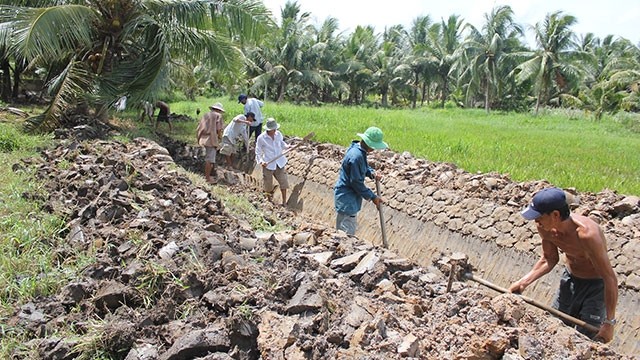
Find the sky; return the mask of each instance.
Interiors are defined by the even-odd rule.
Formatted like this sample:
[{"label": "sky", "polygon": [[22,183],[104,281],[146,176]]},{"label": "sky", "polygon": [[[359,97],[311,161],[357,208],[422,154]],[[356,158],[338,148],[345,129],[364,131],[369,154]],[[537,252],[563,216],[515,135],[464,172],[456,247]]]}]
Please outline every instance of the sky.
[{"label": "sky", "polygon": [[[416,17],[429,15],[433,21],[445,20],[452,14],[460,15],[465,21],[479,28],[483,25],[485,14],[490,12],[495,6],[510,5],[514,13],[516,22],[524,26],[528,44],[533,46],[533,34],[528,26],[543,21],[546,14],[559,11],[577,18],[577,22],[571,29],[579,36],[591,32],[600,38],[611,34],[629,39],[636,45],[640,44],[640,0],[515,0],[511,1],[473,0],[320,0],[297,0],[302,12],[311,12],[312,24],[320,24],[329,16],[338,19],[340,27],[346,34],[350,34],[357,25],[373,25],[379,34],[388,26],[400,24],[408,28]],[[288,0],[263,0],[279,22],[281,9]]]}]

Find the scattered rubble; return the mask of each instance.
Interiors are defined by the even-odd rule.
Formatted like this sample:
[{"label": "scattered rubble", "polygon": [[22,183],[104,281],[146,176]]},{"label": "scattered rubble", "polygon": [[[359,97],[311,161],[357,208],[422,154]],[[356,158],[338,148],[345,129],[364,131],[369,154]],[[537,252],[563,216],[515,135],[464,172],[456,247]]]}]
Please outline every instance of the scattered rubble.
[{"label": "scattered rubble", "polygon": [[99,140],[65,142],[54,149],[43,151],[42,158],[25,160],[23,166],[34,166],[49,195],[44,208],[69,220],[65,242],[55,249],[62,263],[78,256],[95,256],[95,262],[56,295],[18,306],[8,326],[27,332],[32,340],[28,344],[43,359],[70,359],[80,356],[88,339],[96,337],[111,357],[129,360],[226,359],[619,359],[629,358],[600,343],[593,342],[542,311],[526,305],[516,294],[496,295],[493,291],[465,283],[457,274],[450,278],[452,259],[461,259],[460,254],[443,254],[428,267],[420,267],[390,252],[326,227],[298,218],[294,212],[266,204],[259,192],[231,185],[229,191],[243,195],[280,223],[288,224],[292,229],[275,232],[255,231],[242,216],[228,214],[222,200],[213,196],[209,185],[192,181],[175,164],[168,150],[149,140],[136,139],[129,143]]}]

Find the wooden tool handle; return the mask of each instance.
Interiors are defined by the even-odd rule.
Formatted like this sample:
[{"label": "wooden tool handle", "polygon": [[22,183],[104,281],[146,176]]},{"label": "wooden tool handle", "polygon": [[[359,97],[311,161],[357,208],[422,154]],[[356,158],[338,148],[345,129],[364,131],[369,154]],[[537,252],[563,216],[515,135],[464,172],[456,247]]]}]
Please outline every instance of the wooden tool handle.
[{"label": "wooden tool handle", "polygon": [[[585,328],[593,332],[598,332],[599,328],[592,325],[584,321],[571,316],[558,310],[545,305],[533,299],[520,294],[515,294],[520,297],[526,302],[550,313],[560,318],[568,321],[574,324]],[[504,293],[509,293],[508,289],[501,287],[481,278],[477,277],[470,273],[466,273],[465,276],[466,278],[477,282],[499,292]]]}]

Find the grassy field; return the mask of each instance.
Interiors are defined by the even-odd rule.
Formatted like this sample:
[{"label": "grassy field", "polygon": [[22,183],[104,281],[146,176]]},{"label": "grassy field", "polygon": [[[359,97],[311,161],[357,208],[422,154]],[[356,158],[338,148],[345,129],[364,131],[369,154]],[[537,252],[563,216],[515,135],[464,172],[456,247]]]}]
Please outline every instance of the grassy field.
[{"label": "grassy field", "polygon": [[[384,132],[386,141],[395,152],[408,151],[417,157],[440,162],[450,162],[470,172],[495,172],[509,175],[514,181],[546,180],[560,187],[573,187],[581,191],[597,192],[607,189],[630,195],[640,195],[640,132],[631,131],[629,126],[611,117],[596,122],[584,116],[566,113],[535,116],[529,114],[501,113],[488,114],[482,110],[443,109],[395,110],[330,106],[317,107],[267,102],[263,110],[265,117],[275,117],[281,125],[281,130],[285,135],[303,136],[311,131],[316,133],[315,141],[334,143],[345,146],[368,126],[379,126]],[[207,106],[220,101],[226,109],[225,121],[242,112],[242,106],[233,98],[200,99],[196,102],[180,102],[171,104],[171,112],[182,113],[195,117],[196,108],[206,112]],[[195,123],[181,125],[174,135],[188,142],[194,142]]]},{"label": "grassy field", "polygon": [[[23,347],[23,334],[7,324],[7,320],[15,310],[15,304],[37,296],[49,294],[52,289],[56,289],[71,276],[76,266],[67,263],[68,268],[62,268],[51,251],[61,239],[56,236],[64,227],[64,222],[59,218],[41,210],[40,202],[32,199],[44,195],[39,185],[30,180],[31,174],[26,169],[14,168],[14,164],[20,164],[21,159],[37,156],[37,150],[50,144],[50,136],[29,136],[22,133],[17,123],[20,119],[8,119],[4,117],[0,123],[0,252],[0,320],[0,358],[10,358],[5,350]],[[22,196],[27,193],[33,195],[29,197]]]}]

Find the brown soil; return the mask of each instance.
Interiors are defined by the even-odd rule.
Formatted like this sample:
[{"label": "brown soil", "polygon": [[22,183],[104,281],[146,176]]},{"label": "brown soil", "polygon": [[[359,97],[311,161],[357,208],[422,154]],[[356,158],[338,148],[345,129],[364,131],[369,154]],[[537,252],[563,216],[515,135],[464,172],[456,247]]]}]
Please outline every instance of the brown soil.
[{"label": "brown soil", "polygon": [[[260,192],[241,185],[222,185],[230,192],[247,198],[253,206],[264,213],[264,224],[282,223],[291,230],[275,232],[256,232],[244,215],[231,215],[203,180],[193,181],[176,164],[165,148],[143,138],[127,144],[104,140],[63,141],[57,148],[42,152],[42,158],[28,159],[14,168],[17,172],[24,166],[36,167],[38,179],[44,183],[50,198],[44,200],[46,209],[67,219],[66,241],[54,250],[61,264],[81,256],[95,256],[95,261],[55,295],[18,305],[9,326],[30,336],[27,348],[40,359],[73,359],[99,348],[114,359],[401,359],[614,359],[629,358],[602,344],[591,341],[557,319],[526,304],[516,295],[498,295],[491,290],[460,280],[460,268],[449,283],[451,253],[434,258],[432,266],[421,267],[390,252],[299,216],[296,212],[267,203]],[[59,134],[77,140],[101,132],[92,127]],[[199,161],[180,164],[200,171]]]}]

